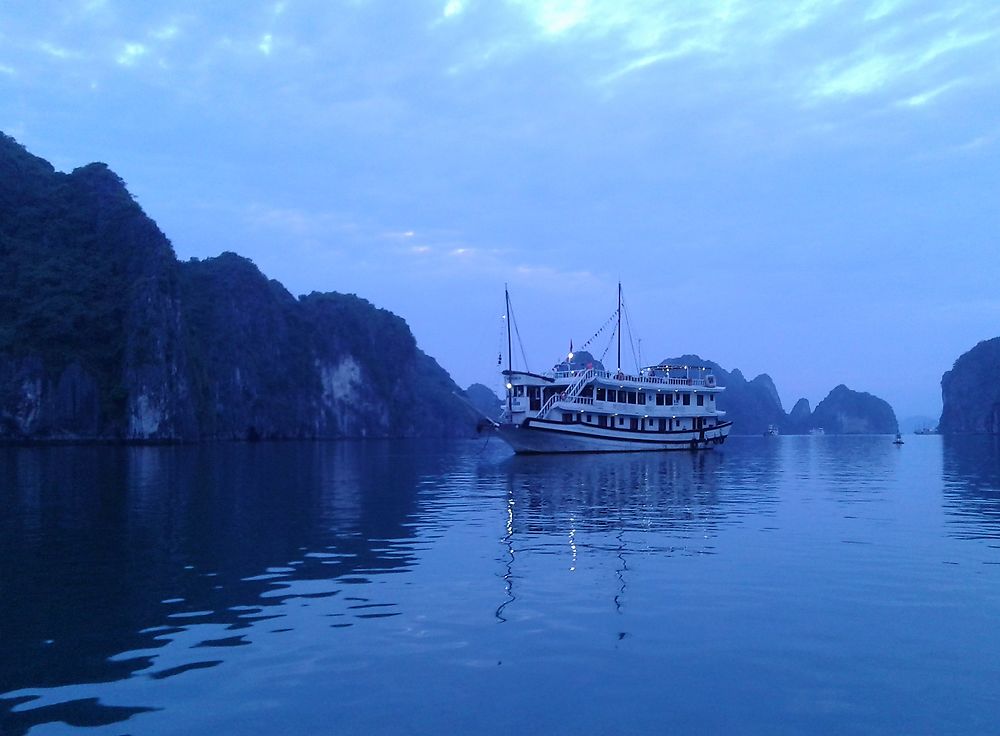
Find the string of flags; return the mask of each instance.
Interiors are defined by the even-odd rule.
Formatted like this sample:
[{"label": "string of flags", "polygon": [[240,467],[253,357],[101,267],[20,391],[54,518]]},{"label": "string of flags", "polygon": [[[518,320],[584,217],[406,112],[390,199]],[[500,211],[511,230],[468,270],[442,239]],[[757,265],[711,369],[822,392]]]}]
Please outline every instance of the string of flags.
[{"label": "string of flags", "polygon": [[582,345],[580,349],[584,349],[588,347],[592,341],[596,339],[617,317],[617,309],[602,326]]}]

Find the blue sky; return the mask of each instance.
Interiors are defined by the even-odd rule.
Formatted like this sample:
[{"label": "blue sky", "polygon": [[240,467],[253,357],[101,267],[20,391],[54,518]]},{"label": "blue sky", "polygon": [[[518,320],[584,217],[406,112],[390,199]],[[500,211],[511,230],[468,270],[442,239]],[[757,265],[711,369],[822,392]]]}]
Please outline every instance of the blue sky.
[{"label": "blue sky", "polygon": [[887,398],[901,416],[940,411],[939,376],[962,351],[1000,333],[998,176],[1000,153],[1000,5],[993,2],[844,1],[411,0],[165,2],[7,0],[0,8],[0,128],[64,171],[97,159],[117,170],[184,259],[237,250],[297,294],[319,289],[354,292],[407,318],[421,346],[465,385],[476,380],[495,386],[504,283],[509,282],[531,369],[548,368],[573,339],[578,346],[611,315],[620,277],[647,361],[689,351],[775,380],[787,410],[802,395],[814,405],[838,382]]}]

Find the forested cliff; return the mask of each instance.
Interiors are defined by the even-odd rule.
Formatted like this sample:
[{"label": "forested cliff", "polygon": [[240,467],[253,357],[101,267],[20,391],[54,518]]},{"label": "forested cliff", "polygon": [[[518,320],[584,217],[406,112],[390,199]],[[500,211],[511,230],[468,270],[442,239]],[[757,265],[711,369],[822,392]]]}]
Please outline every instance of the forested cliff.
[{"label": "forested cliff", "polygon": [[958,358],[951,369],[943,374],[941,382],[943,406],[939,427],[940,433],[951,434],[977,433],[982,434],[1000,434],[1000,336],[981,342]]},{"label": "forested cliff", "polygon": [[129,194],[123,182],[105,164],[90,164],[65,175],[0,133],[0,439],[89,439],[170,440],[464,435],[472,432],[477,419],[446,372],[419,348],[404,320],[355,296],[331,293],[294,297],[278,282],[265,278],[251,261],[231,253],[200,261],[178,262],[169,241]]}]

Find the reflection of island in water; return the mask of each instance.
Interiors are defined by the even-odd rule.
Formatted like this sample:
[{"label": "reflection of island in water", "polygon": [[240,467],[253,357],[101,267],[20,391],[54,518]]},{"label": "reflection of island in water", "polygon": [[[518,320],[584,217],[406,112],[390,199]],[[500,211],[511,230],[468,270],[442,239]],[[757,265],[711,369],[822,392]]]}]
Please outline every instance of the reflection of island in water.
[{"label": "reflection of island in water", "polygon": [[944,510],[952,524],[955,536],[965,539],[1000,539],[1000,437],[988,435],[942,435],[941,439],[943,454],[943,502]]},{"label": "reflection of island in water", "polygon": [[[402,442],[204,445],[193,447],[65,447],[0,449],[0,592],[0,693],[83,683],[109,682],[141,673],[158,679],[222,661],[210,649],[191,650],[192,662],[171,671],[157,671],[152,655],[111,660],[118,653],[161,648],[188,623],[221,623],[233,630],[233,637],[216,645],[240,645],[239,631],[270,617],[293,592],[283,597],[280,586],[310,581],[360,582],[363,576],[408,568],[415,560],[406,543],[413,534],[414,488],[421,473],[435,474],[441,453],[423,452]],[[31,708],[32,695],[0,698],[0,720],[11,733],[22,733],[37,723],[62,720],[75,725],[95,725],[119,721],[145,708],[111,708],[88,699]]]},{"label": "reflection of island in water", "polygon": [[747,514],[759,515],[775,502],[775,479],[779,454],[773,447],[752,448],[753,457],[731,458],[743,452],[594,454],[586,456],[540,455],[517,455],[504,460],[497,470],[506,493],[504,552],[500,558],[506,595],[495,612],[501,622],[517,599],[517,554],[541,538],[565,538],[574,565],[578,538],[586,533],[588,554],[607,555],[614,566],[618,585],[609,594],[620,612],[627,585],[628,557],[633,554],[713,554],[713,541],[723,528]]}]

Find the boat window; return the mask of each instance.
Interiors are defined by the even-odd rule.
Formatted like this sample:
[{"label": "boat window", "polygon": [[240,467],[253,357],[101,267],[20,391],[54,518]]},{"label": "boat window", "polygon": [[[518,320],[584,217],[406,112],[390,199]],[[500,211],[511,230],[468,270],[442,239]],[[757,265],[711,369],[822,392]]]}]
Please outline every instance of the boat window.
[{"label": "boat window", "polygon": [[624,426],[625,421],[625,417],[618,417],[618,426]]},{"label": "boat window", "polygon": [[638,404],[643,405],[647,404],[646,403],[647,398],[645,392],[639,392],[638,397]]},{"label": "boat window", "polygon": [[627,403],[632,404],[637,404],[637,399],[636,392],[630,390],[627,394]]},{"label": "boat window", "polygon": [[601,401],[605,401],[606,392],[604,388],[596,388],[596,400]]},{"label": "boat window", "polygon": [[572,413],[568,413],[564,412],[562,415],[562,419],[563,423],[572,423],[574,416]]},{"label": "boat window", "polygon": [[666,421],[664,418],[660,418],[659,421],[659,431],[662,432],[666,431]]},{"label": "boat window", "polygon": [[700,406],[704,406],[704,396],[699,394],[697,397],[697,405]]},{"label": "boat window", "polygon": [[635,430],[639,429],[638,424],[638,418],[634,417],[630,418],[630,429]]},{"label": "boat window", "polygon": [[690,404],[691,395],[687,393],[686,393],[682,395],[683,404],[686,406]]},{"label": "boat window", "polygon": [[580,396],[588,398],[592,398],[594,394],[593,393],[594,390],[592,386],[588,386],[581,391]]},{"label": "boat window", "polygon": [[592,415],[591,414],[587,414],[586,417],[586,422],[588,423],[592,423],[593,421]]},{"label": "boat window", "polygon": [[663,395],[658,393],[656,396],[656,405],[661,406],[662,406],[664,402],[664,398]]},{"label": "boat window", "polygon": [[617,395],[617,390],[613,389],[607,389],[607,401],[612,402],[618,402]]},{"label": "boat window", "polygon": [[524,385],[518,385],[514,387],[514,396],[519,397],[524,397]]},{"label": "boat window", "polygon": [[665,400],[664,404],[668,406],[672,406],[674,402],[674,398],[672,394],[669,394],[665,396]]}]

